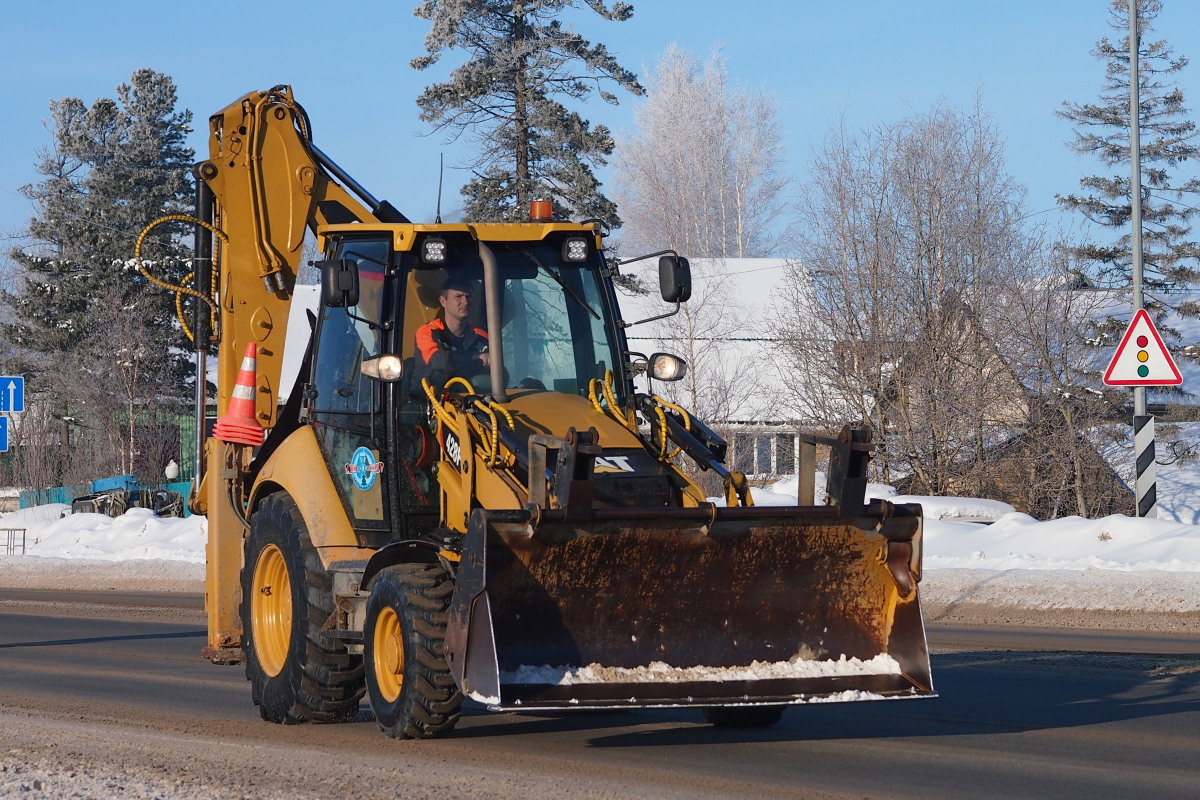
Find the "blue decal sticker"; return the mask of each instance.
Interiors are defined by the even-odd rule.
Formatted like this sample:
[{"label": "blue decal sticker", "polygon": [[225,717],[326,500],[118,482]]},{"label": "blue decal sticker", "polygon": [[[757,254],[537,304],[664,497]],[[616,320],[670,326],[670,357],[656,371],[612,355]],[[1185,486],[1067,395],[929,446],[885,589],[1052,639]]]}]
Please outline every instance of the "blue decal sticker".
[{"label": "blue decal sticker", "polygon": [[352,456],[350,462],[345,464],[345,471],[359,490],[366,491],[372,488],[376,480],[377,475],[383,472],[384,468],[383,462],[376,461],[373,452],[365,447],[359,447]]}]

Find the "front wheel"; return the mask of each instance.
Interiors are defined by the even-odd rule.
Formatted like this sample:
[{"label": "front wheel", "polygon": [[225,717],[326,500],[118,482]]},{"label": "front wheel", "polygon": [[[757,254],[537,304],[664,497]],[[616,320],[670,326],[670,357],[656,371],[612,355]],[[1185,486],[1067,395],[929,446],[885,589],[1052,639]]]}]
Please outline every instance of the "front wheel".
[{"label": "front wheel", "polygon": [[381,571],[372,584],[366,607],[364,636],[366,679],[369,701],[381,730],[393,738],[432,738],[450,733],[459,719],[462,696],[455,684],[446,661],[444,637],[453,582],[439,565],[414,563],[397,565]]}]

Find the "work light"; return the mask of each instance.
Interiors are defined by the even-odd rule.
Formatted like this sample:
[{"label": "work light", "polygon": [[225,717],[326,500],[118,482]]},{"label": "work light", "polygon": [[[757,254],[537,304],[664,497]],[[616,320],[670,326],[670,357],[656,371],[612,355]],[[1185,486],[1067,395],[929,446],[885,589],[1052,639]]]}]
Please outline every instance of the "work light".
[{"label": "work light", "polygon": [[562,249],[562,256],[565,262],[582,262],[587,259],[588,249],[588,243],[586,238],[580,237],[570,237],[564,241]]},{"label": "work light", "polygon": [[424,263],[431,264],[440,264],[445,262],[447,257],[447,244],[445,240],[437,237],[431,237],[423,240],[421,250],[421,259]]}]

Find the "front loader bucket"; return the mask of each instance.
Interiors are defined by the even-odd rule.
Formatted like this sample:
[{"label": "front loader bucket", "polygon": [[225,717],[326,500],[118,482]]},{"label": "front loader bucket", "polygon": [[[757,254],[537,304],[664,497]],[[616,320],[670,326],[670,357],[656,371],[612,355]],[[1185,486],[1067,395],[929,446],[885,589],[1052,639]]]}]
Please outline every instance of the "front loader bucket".
[{"label": "front loader bucket", "polygon": [[568,520],[562,511],[474,511],[465,539],[447,633],[448,656],[455,679],[468,696],[499,709],[787,704],[818,700],[859,700],[933,695],[929,661],[916,584],[919,578],[921,507],[875,504],[854,515],[834,507],[650,509],[597,509],[580,520]]}]

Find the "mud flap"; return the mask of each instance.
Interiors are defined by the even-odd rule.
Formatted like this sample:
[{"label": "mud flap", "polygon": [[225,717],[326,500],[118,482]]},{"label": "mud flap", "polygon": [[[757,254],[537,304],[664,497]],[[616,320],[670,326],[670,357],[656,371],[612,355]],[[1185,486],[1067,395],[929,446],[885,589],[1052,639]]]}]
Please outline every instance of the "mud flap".
[{"label": "mud flap", "polygon": [[934,694],[918,594],[921,522],[919,506],[862,507],[859,516],[828,507],[708,508],[692,509],[597,509],[585,520],[570,520],[556,511],[474,511],[466,536],[447,631],[448,660],[463,693],[494,708],[548,708],[767,704],[928,696]]}]

